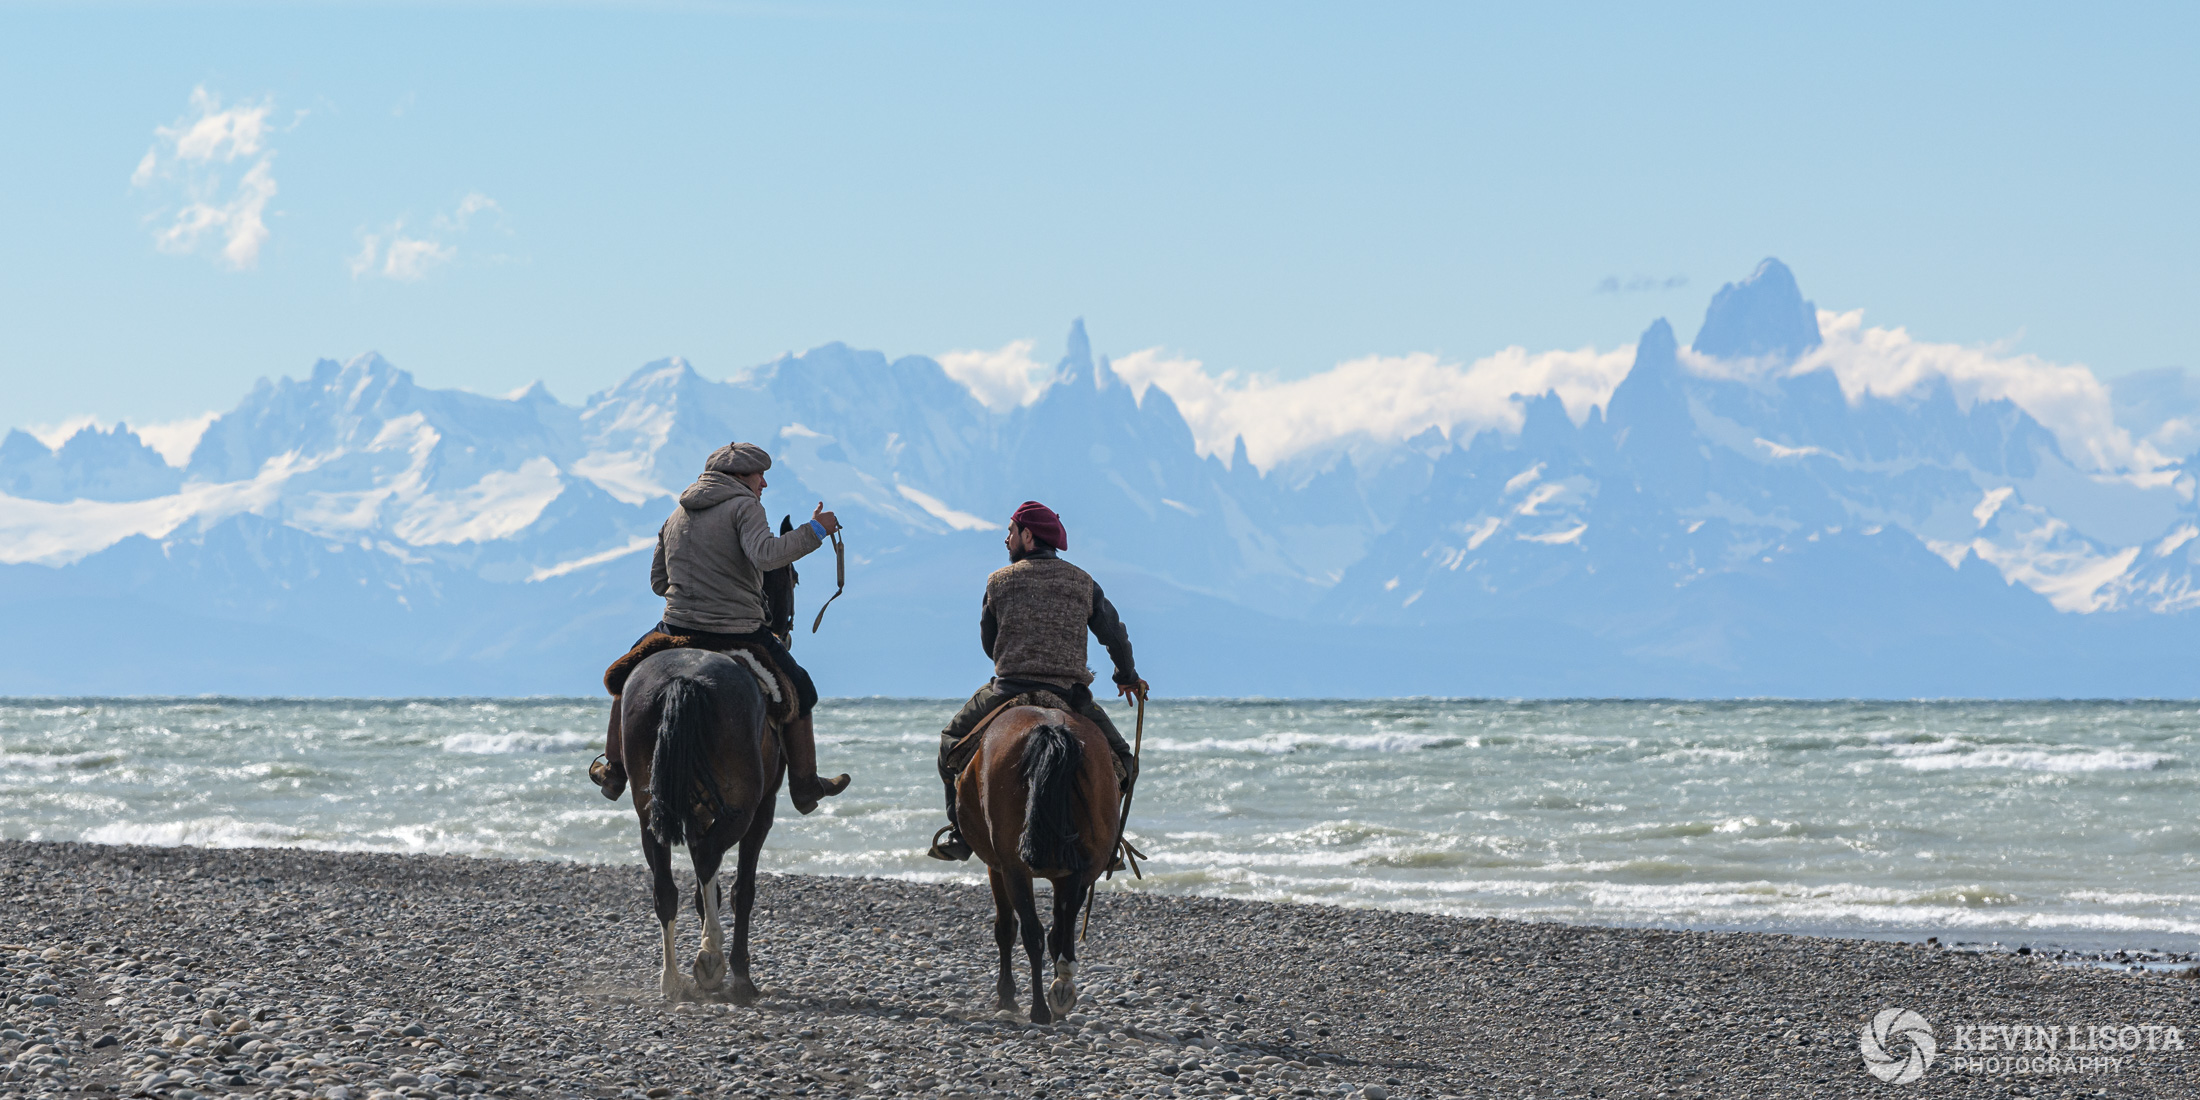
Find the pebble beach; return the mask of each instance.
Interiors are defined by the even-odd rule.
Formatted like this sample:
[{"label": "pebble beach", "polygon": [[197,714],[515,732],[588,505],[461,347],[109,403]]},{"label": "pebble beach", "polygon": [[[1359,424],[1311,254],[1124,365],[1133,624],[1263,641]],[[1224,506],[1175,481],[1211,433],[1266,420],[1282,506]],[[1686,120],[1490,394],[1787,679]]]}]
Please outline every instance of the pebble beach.
[{"label": "pebble beach", "polygon": [[[1936,1024],[1942,1061],[1918,1096],[2190,1096],[2200,1091],[2200,1059],[2156,1040],[2200,1021],[2200,984],[2177,958],[2074,959],[1970,947],[1454,918],[1379,910],[1111,891],[1100,896],[1080,959],[1081,1003],[1067,1020],[1045,1027],[992,1009],[991,900],[981,887],[773,874],[760,880],[754,948],[759,1004],[665,1003],[654,986],[658,936],[640,866],[267,849],[215,850],[0,841],[0,957],[7,993],[0,1017],[0,1095],[196,1098],[233,1094],[333,1100],[428,1100],[440,1096],[664,1098],[693,1096],[1138,1097],[1793,1097],[1890,1095],[1859,1058],[1859,1030],[1884,1008],[1911,1008]],[[2050,1072],[1961,1072],[1958,1025],[1970,1019],[2145,1025],[2140,1048]],[[685,920],[683,958],[695,949],[695,922]]]}]

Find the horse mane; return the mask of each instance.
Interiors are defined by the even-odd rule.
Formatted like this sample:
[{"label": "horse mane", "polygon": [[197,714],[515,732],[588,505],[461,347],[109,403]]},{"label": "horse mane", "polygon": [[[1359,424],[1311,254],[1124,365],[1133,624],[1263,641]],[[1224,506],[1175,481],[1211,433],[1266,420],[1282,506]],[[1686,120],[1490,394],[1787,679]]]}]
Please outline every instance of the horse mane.
[{"label": "horse mane", "polygon": [[1074,730],[1063,724],[1044,724],[1032,728],[1026,736],[1020,770],[1028,790],[1025,823],[1017,854],[1028,869],[1056,870],[1073,875],[1085,871],[1088,862],[1079,842],[1075,811],[1082,798],[1076,780],[1082,768],[1084,749]]}]

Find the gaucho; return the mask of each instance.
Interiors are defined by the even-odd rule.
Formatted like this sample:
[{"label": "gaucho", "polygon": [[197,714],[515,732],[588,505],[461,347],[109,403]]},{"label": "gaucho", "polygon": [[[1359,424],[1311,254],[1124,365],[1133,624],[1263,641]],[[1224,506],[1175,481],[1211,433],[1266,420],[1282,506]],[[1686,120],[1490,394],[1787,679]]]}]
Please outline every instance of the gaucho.
[{"label": "gaucho", "polygon": [[1143,699],[1149,687],[1137,674],[1127,629],[1095,579],[1058,555],[1067,550],[1066,530],[1057,514],[1043,504],[1028,500],[1013,513],[1005,541],[1011,563],[988,577],[982,608],[980,640],[986,656],[995,663],[995,676],[975,692],[942,732],[938,768],[946,788],[949,827],[926,854],[939,860],[960,861],[972,855],[956,821],[956,779],[977,748],[970,735],[987,716],[1018,696],[1038,692],[1054,694],[1096,725],[1105,735],[1114,754],[1118,781],[1125,790],[1135,778],[1136,761],[1130,748],[1089,689],[1094,676],[1087,663],[1086,631],[1097,637],[1110,655],[1117,692],[1127,699]]},{"label": "gaucho", "polygon": [[[764,576],[818,549],[840,527],[836,516],[819,503],[808,523],[774,537],[759,499],[772,461],[763,447],[736,441],[710,454],[704,473],[678,497],[678,506],[661,527],[651,568],[651,590],[666,600],[662,620],[646,633],[686,637],[691,648],[761,652],[793,682],[800,704],[784,731],[790,800],[802,814],[813,812],[819,799],[839,794],[851,781],[846,774],[822,781],[817,775],[812,711],[819,697],[811,679],[769,628]],[[628,781],[623,759],[619,707],[614,705],[603,758],[590,766],[589,774],[608,798],[619,798]]]}]

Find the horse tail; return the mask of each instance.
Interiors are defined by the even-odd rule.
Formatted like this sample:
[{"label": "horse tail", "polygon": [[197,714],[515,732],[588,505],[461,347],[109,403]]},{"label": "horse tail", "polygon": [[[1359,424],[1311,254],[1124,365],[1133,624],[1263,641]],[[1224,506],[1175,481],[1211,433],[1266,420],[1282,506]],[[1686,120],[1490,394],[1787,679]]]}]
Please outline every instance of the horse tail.
[{"label": "horse tail", "polygon": [[726,815],[726,804],[717,783],[713,758],[716,709],[709,686],[697,679],[677,675],[661,687],[660,714],[650,780],[649,831],[667,847],[685,843],[699,808],[708,811],[714,821]]},{"label": "horse tail", "polygon": [[1087,859],[1079,844],[1074,807],[1083,760],[1083,748],[1074,731],[1066,725],[1045,724],[1032,728],[1026,738],[1020,769],[1028,791],[1024,828],[1017,853],[1026,867],[1075,874],[1085,871]]}]

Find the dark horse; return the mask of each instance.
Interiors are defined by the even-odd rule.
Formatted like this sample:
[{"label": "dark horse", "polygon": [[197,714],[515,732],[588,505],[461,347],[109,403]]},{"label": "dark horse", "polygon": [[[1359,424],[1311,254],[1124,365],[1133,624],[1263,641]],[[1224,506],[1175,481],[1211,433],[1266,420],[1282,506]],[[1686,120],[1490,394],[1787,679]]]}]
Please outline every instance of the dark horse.
[{"label": "dark horse", "polygon": [[[1062,710],[1019,705],[997,715],[983,731],[979,750],[958,777],[956,814],[974,854],[987,864],[996,908],[995,934],[999,952],[997,1008],[1015,1009],[1017,988],[1011,969],[1011,951],[1020,924],[1032,975],[1031,1021],[1046,1024],[1076,1004],[1075,971],[1076,917],[1098,877],[1105,872],[1118,839],[1117,788],[1108,741],[1087,719]],[[1038,917],[1033,879],[1052,881],[1053,925],[1050,934]],[[1042,995],[1042,936],[1055,965],[1056,978]]]},{"label": "dark horse", "polygon": [[[707,650],[677,649],[653,654],[635,667],[622,696],[622,729],[644,853],[653,875],[655,910],[664,934],[660,988],[671,1001],[723,996],[745,1005],[759,996],[749,974],[748,936],[758,857],[769,832],[784,770],[781,749],[766,723],[765,700],[756,675],[735,658]],[[698,883],[696,905],[703,927],[703,943],[694,961],[692,981],[680,973],[675,955],[679,890],[671,871],[671,847],[686,844]],[[739,844],[731,954],[732,985],[726,986],[728,963],[720,917],[718,874],[726,851]]]}]

